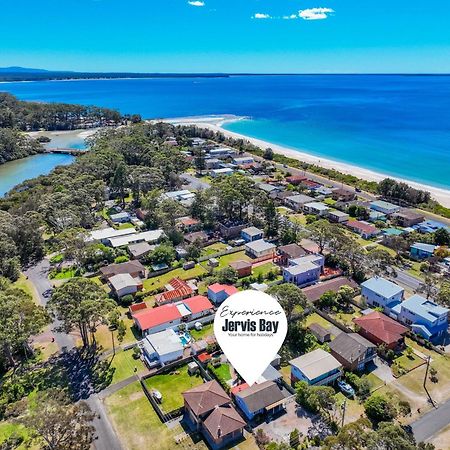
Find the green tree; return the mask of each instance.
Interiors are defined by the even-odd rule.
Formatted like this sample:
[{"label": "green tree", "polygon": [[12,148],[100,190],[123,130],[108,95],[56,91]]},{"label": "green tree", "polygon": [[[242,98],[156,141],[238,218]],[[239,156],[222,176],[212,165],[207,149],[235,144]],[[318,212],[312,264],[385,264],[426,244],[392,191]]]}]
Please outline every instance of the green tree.
[{"label": "green tree", "polygon": [[161,189],[164,185],[164,180],[162,172],[159,169],[141,166],[132,166],[129,171],[129,175],[128,177],[134,200],[136,204],[140,204],[140,197],[141,193],[145,195],[153,189]]},{"label": "green tree", "polygon": [[237,271],[231,267],[228,266],[223,268],[216,273],[217,280],[219,283],[226,284],[233,284],[237,282],[238,276]]},{"label": "green tree", "polygon": [[383,396],[379,394],[372,394],[366,401],[364,404],[365,412],[369,419],[376,423],[393,420],[397,416],[397,412],[395,407],[390,400]]},{"label": "green tree", "polygon": [[9,412],[14,418],[15,422],[25,426],[37,443],[42,440],[45,444],[42,448],[50,450],[90,450],[93,441],[95,429],[92,424],[95,415],[84,401],[72,405],[66,393],[60,389],[50,389],[46,391],[37,392],[32,401],[26,398],[11,408]]},{"label": "green tree", "polygon": [[308,228],[311,234],[310,238],[317,244],[319,248],[319,252],[322,253],[326,246],[336,239],[341,233],[337,226],[331,223],[324,219],[320,219],[310,224]]},{"label": "green tree", "polygon": [[434,241],[436,245],[443,246],[449,246],[450,244],[450,235],[449,231],[445,228],[441,228],[437,230],[436,230],[434,234]]},{"label": "green tree", "polygon": [[274,156],[274,154],[273,150],[269,147],[265,149],[263,156],[264,159],[269,160],[273,160]]},{"label": "green tree", "polygon": [[127,329],[124,321],[122,320],[120,320],[118,324],[117,331],[117,338],[120,344],[121,343],[122,343],[126,335]]},{"label": "green tree", "polygon": [[437,301],[441,304],[445,305],[446,306],[450,306],[450,282],[444,281],[441,285],[438,293],[436,297]]},{"label": "green tree", "polygon": [[154,264],[166,264],[170,266],[175,259],[176,255],[175,248],[171,245],[166,243],[160,245],[154,250],[149,254],[148,259]]},{"label": "green tree", "polygon": [[339,288],[337,293],[336,294],[336,298],[337,302],[346,307],[348,307],[353,299],[355,295],[355,291],[351,286],[345,285]]},{"label": "green tree", "polygon": [[0,322],[0,353],[10,366],[16,366],[16,357],[19,352],[23,352],[26,354],[31,351],[29,340],[32,336],[39,334],[49,322],[49,318],[43,307],[36,305],[30,295],[24,291],[13,286],[5,278],[0,278],[0,308],[2,319]]},{"label": "green tree", "polygon": [[75,329],[79,331],[84,347],[95,344],[95,332],[98,326],[102,324],[108,324],[108,318],[115,307],[115,303],[111,299],[107,298],[105,291],[93,281],[89,279],[76,277],[70,280],[61,286],[55,289],[47,305],[48,310],[53,317],[61,321],[60,330],[64,332],[69,333]]},{"label": "green tree", "polygon": [[117,192],[121,201],[122,206],[125,206],[126,188],[128,184],[128,172],[127,165],[122,162],[116,168],[112,179],[110,184],[112,189]]},{"label": "green tree", "polygon": [[304,309],[307,304],[307,299],[305,295],[301,289],[294,285],[290,283],[285,283],[270,287],[266,292],[276,298],[280,304],[283,308],[286,314],[288,322],[291,320],[293,312],[296,308],[300,308]]}]

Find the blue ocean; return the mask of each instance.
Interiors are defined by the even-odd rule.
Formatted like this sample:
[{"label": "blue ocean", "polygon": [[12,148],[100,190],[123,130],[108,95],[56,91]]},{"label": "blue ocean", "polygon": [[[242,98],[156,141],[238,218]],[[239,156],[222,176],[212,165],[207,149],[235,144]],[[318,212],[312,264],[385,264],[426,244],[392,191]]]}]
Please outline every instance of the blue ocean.
[{"label": "blue ocean", "polygon": [[376,171],[439,187],[450,188],[450,76],[372,75],[300,75],[296,76],[236,76],[220,78],[172,78],[5,83],[0,85],[0,91],[8,91],[25,100],[76,103],[103,106],[117,109],[124,113],[139,113],[145,118],[153,118],[231,114],[250,118],[226,125],[227,129],[323,157],[359,166]]}]

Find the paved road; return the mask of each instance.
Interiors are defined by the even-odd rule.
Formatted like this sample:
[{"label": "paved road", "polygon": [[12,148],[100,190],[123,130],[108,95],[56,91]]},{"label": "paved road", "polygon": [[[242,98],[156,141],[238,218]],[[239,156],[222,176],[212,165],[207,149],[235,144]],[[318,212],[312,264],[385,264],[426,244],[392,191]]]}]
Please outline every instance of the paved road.
[{"label": "paved road", "polygon": [[415,277],[411,275],[404,271],[397,268],[394,268],[397,274],[397,276],[394,280],[395,282],[400,283],[413,290],[417,290],[423,283]]},{"label": "paved road", "polygon": [[[104,408],[103,404],[98,395],[94,393],[84,400],[96,414],[93,424],[95,426],[97,438],[94,443],[95,450],[122,450],[121,444],[109,420],[109,418]],[[48,259],[44,259],[24,272],[25,274],[33,284],[39,296],[40,302],[44,307],[51,296],[43,294],[52,290],[52,286],[48,278],[48,274],[50,269],[50,265]],[[60,350],[65,349],[70,350],[74,348],[75,344],[72,336],[62,333],[54,332],[55,340]],[[59,325],[59,321],[53,321],[53,329]]]},{"label": "paved road", "polygon": [[[50,262],[46,259],[43,260],[26,270],[24,273],[33,284],[38,294],[40,302],[44,306],[46,305],[50,297],[48,294],[44,295],[45,292],[49,293],[52,289],[52,285],[47,277],[50,270]],[[72,349],[74,345],[73,337],[64,333],[53,332],[55,337],[55,340],[60,349],[66,348],[68,350]],[[53,324],[54,328],[59,326],[59,321],[55,321]]]},{"label": "paved road", "polygon": [[431,438],[448,425],[450,424],[450,399],[436,409],[433,409],[411,424],[411,429],[417,442],[421,442]]}]

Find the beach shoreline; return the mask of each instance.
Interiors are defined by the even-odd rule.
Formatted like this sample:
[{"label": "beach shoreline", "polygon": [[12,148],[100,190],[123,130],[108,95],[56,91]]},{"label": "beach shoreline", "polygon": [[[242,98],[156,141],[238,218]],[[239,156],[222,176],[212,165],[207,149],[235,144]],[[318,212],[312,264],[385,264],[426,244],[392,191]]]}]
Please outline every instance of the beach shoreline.
[{"label": "beach shoreline", "polygon": [[227,123],[248,119],[247,117],[243,117],[230,115],[198,116],[161,119],[164,121],[176,125],[193,125],[214,131],[223,133],[225,136],[237,139],[244,139],[263,149],[270,147],[276,153],[322,167],[329,169],[333,169],[346,174],[350,174],[362,179],[378,182],[386,178],[391,178],[401,182],[404,182],[414,188],[430,192],[431,197],[446,207],[450,207],[450,190],[433,186],[418,182],[375,171],[354,165],[333,160],[328,158],[318,157],[303,150],[290,148],[228,130],[222,127]]}]

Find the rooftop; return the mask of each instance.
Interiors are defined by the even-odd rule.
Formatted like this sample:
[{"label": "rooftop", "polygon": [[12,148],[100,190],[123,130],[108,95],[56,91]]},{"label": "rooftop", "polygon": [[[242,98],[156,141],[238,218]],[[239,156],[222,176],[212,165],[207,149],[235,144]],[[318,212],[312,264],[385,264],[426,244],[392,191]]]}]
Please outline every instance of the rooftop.
[{"label": "rooftop", "polygon": [[300,194],[296,195],[294,195],[285,199],[287,200],[294,203],[305,204],[312,202],[314,199],[311,197],[306,195]]},{"label": "rooftop", "polygon": [[417,242],[413,244],[412,243],[411,248],[419,249],[418,250],[430,253],[434,253],[436,246],[432,244],[420,243]]},{"label": "rooftop", "polygon": [[401,307],[406,309],[427,320],[433,322],[438,318],[443,315],[449,313],[449,309],[441,306],[434,302],[419,295],[416,294],[401,303]]},{"label": "rooftop", "polygon": [[100,272],[104,275],[111,275],[111,276],[119,274],[125,274],[125,273],[129,274],[137,272],[144,272],[145,268],[139,261],[133,260],[122,263],[116,264],[111,264],[107,266],[100,268]]},{"label": "rooftop", "polygon": [[375,276],[369,279],[362,283],[361,282],[361,286],[366,288],[386,298],[390,298],[400,293],[404,292],[404,289],[396,284],[384,278]]},{"label": "rooftop", "polygon": [[131,243],[146,242],[156,242],[161,239],[164,235],[164,230],[151,230],[149,231],[145,231],[140,233],[130,234],[124,236],[108,238],[110,243],[114,248],[119,247],[127,245]]},{"label": "rooftop", "polygon": [[374,311],[364,316],[352,319],[356,325],[382,341],[388,345],[399,341],[408,330],[406,327],[380,312]]},{"label": "rooftop", "polygon": [[132,228],[120,229],[118,230],[111,227],[106,228],[92,231],[90,234],[90,240],[102,240],[116,237],[128,235],[136,233],[136,229]]},{"label": "rooftop", "polygon": [[220,406],[230,403],[230,398],[222,388],[217,381],[213,380],[191,389],[182,394],[186,403],[188,404],[190,408],[197,416],[208,412],[219,406]]},{"label": "rooftop", "polygon": [[151,355],[154,351],[159,355],[169,354],[173,352],[177,352],[183,349],[183,345],[179,337],[173,329],[169,329],[160,332],[148,335],[144,338],[142,342],[144,346],[149,352]]},{"label": "rooftop", "polygon": [[266,381],[260,384],[255,384],[248,388],[236,394],[236,396],[244,401],[249,411],[254,412],[260,410],[285,399],[285,397],[277,384],[272,381]]},{"label": "rooftop", "polygon": [[265,239],[262,239],[254,241],[245,244],[245,247],[256,252],[258,252],[266,250],[275,249],[275,245],[264,240]]},{"label": "rooftop", "polygon": [[235,269],[236,270],[252,267],[252,263],[248,261],[240,260],[236,261],[233,261],[229,263],[229,266]]},{"label": "rooftop", "polygon": [[256,236],[262,234],[263,234],[263,230],[253,226],[252,226],[242,230],[241,232],[246,234],[250,236]]},{"label": "rooftop", "polygon": [[331,208],[327,205],[321,202],[311,202],[304,205],[305,207],[312,208],[319,211],[326,211],[330,209]]},{"label": "rooftop", "polygon": [[320,269],[320,266],[314,263],[309,261],[304,261],[306,262],[301,262],[295,265],[289,266],[283,269],[289,274],[294,276],[303,273],[307,272],[311,270],[315,270]]},{"label": "rooftop", "polygon": [[304,288],[303,291],[309,301],[316,302],[326,291],[336,291],[342,286],[347,285],[357,289],[358,285],[352,280],[344,277],[339,277],[333,279],[318,283],[318,284]]},{"label": "rooftop", "polygon": [[352,220],[354,221],[348,221],[346,225],[351,228],[359,230],[367,234],[375,234],[380,232],[380,230],[374,226],[369,224],[369,223],[362,221]]},{"label": "rooftop", "polygon": [[320,348],[294,359],[289,362],[291,366],[298,368],[309,380],[313,380],[319,377],[337,369],[339,369],[343,366],[330,354]]},{"label": "rooftop", "polygon": [[220,439],[222,437],[242,429],[246,426],[246,423],[231,404],[230,405],[216,407],[210,415],[203,422],[204,426],[212,437],[216,440]]},{"label": "rooftop", "polygon": [[212,291],[214,293],[218,293],[224,291],[230,296],[238,292],[239,292],[237,288],[235,286],[231,285],[216,283],[213,284],[208,286],[208,289]]},{"label": "rooftop", "polygon": [[366,351],[370,348],[376,348],[376,345],[375,345],[362,336],[356,333],[340,333],[336,338],[329,343],[330,349],[338,354],[347,361],[351,363],[357,361],[360,357],[364,355]]},{"label": "rooftop", "polygon": [[389,209],[387,210],[394,209],[398,209],[399,207],[399,206],[392,203],[381,200],[377,200],[370,203],[371,208],[373,206],[379,207],[383,209]]},{"label": "rooftop", "polygon": [[290,244],[278,247],[279,254],[280,253],[282,253],[287,255],[289,259],[293,259],[301,257],[306,255],[307,253],[304,249],[297,244],[293,243],[294,244]]}]

